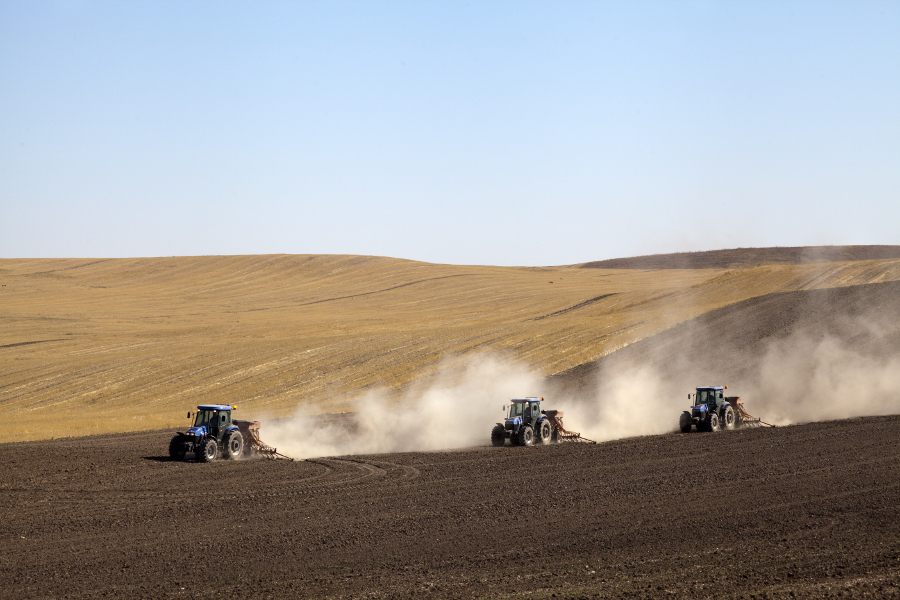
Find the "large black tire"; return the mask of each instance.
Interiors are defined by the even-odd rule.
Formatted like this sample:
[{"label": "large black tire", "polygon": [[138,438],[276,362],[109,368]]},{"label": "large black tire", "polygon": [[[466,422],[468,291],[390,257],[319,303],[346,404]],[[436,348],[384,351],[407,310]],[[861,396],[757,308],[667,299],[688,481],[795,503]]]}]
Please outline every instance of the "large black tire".
[{"label": "large black tire", "polygon": [[503,446],[505,441],[505,437],[504,426],[497,424],[493,429],[491,433],[491,439],[492,445],[496,447]]},{"label": "large black tire", "polygon": [[218,456],[218,448],[216,440],[210,437],[202,441],[196,453],[198,462],[214,462]]},{"label": "large black tire", "polygon": [[716,432],[720,430],[719,423],[719,419],[717,414],[713,412],[710,412],[707,423],[707,430],[711,432]]},{"label": "large black tire", "polygon": [[692,421],[691,414],[686,411],[681,414],[679,425],[681,433],[688,433],[691,431]]},{"label": "large black tire", "polygon": [[172,460],[183,460],[186,453],[184,447],[184,443],[181,435],[177,435],[172,438],[169,447],[169,455]]},{"label": "large black tire", "polygon": [[725,430],[731,430],[735,429],[736,423],[735,412],[731,406],[729,406],[724,409],[722,428]]},{"label": "large black tire", "polygon": [[532,427],[528,425],[524,425],[520,430],[519,435],[519,445],[524,446],[532,446],[534,442],[534,433]]},{"label": "large black tire", "polygon": [[234,430],[228,434],[225,440],[225,447],[224,458],[234,460],[241,458],[244,450],[244,440],[239,430]]},{"label": "large black tire", "polygon": [[535,441],[536,443],[545,444],[550,444],[552,435],[552,428],[548,420],[544,419],[538,423],[538,429]]}]

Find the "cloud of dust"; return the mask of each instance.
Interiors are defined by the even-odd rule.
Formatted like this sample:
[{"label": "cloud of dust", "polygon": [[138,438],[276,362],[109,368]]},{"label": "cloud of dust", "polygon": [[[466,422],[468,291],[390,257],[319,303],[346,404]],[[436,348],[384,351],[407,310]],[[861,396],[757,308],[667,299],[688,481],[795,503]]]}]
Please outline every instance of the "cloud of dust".
[{"label": "cloud of dust", "polygon": [[752,399],[752,409],[767,421],[776,425],[867,416],[874,416],[900,413],[900,356],[895,353],[880,356],[862,353],[852,348],[840,338],[832,336],[813,336],[802,331],[770,344],[759,365],[759,377],[747,387],[747,396]]},{"label": "cloud of dust", "polygon": [[[732,359],[717,362],[705,353],[690,353],[680,343],[656,346],[636,364],[613,363],[597,372],[596,384],[579,393],[559,393],[541,377],[496,356],[485,355],[443,363],[433,384],[414,386],[396,402],[384,391],[362,395],[344,422],[330,423],[320,417],[299,414],[291,420],[267,424],[262,438],[293,458],[462,448],[489,444],[490,429],[505,416],[500,408],[512,398],[546,396],[543,408],[563,410],[565,427],[597,442],[677,431],[680,413],[691,405],[687,395],[698,385],[730,385],[727,394],[743,396],[747,411],[766,422],[780,425],[865,416],[900,414],[900,353],[897,349],[900,330],[857,318],[843,323],[838,334],[802,328],[777,338],[765,339],[752,351],[742,347],[736,352],[743,362],[731,372],[721,367]],[[698,333],[692,330],[687,340]]]},{"label": "cloud of dust", "polygon": [[584,437],[598,442],[637,436],[661,434],[673,431],[677,426],[679,414],[687,400],[679,404],[677,398],[685,394],[672,394],[673,385],[665,383],[651,367],[645,366],[612,373],[600,372],[596,392],[586,397],[561,398],[556,407],[564,411],[564,425],[568,430],[579,432]]},{"label": "cloud of dust", "polygon": [[491,427],[505,417],[501,407],[510,399],[539,394],[541,378],[494,356],[481,355],[464,359],[447,360],[440,366],[436,381],[428,385],[414,386],[397,401],[391,399],[386,392],[371,392],[360,397],[355,403],[354,410],[342,422],[329,424],[320,417],[300,414],[289,420],[265,424],[262,438],[283,453],[297,459],[312,457],[448,449],[482,445],[490,439]]},{"label": "cloud of dust", "polygon": [[595,391],[583,397],[570,398],[565,403],[565,425],[596,441],[665,433],[677,430],[680,413],[691,405],[687,396],[696,386],[729,384],[726,394],[744,397],[746,411],[768,423],[782,425],[867,416],[900,414],[900,356],[896,341],[885,341],[886,336],[897,336],[897,327],[858,318],[843,320],[838,328],[840,335],[811,328],[799,328],[781,338],[765,340],[756,351],[748,351],[741,366],[731,371],[711,367],[712,360],[686,359],[673,348],[651,353],[650,358],[644,365],[598,371]]}]

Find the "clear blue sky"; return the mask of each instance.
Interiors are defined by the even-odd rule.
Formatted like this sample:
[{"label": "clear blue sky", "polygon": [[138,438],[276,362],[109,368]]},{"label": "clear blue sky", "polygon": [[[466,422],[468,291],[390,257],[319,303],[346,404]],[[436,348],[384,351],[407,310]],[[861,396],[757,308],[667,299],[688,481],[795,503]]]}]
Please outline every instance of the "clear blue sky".
[{"label": "clear blue sky", "polygon": [[383,255],[434,262],[513,265],[551,265],[652,253],[751,246],[834,244],[900,244],[900,2],[523,2],[252,2],[0,1],[0,257],[102,257],[284,253],[346,253]]}]

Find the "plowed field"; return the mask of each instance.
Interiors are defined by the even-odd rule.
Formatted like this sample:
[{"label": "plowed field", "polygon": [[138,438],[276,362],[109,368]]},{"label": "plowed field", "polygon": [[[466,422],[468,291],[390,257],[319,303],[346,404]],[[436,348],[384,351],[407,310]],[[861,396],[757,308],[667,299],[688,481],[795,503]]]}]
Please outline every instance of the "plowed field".
[{"label": "plowed field", "polygon": [[0,445],[0,515],[0,598],[545,598],[900,597],[900,416],[708,434],[670,434],[591,445],[479,448],[446,452],[340,457],[294,462],[247,461],[204,464],[170,462],[164,455],[169,431]]}]

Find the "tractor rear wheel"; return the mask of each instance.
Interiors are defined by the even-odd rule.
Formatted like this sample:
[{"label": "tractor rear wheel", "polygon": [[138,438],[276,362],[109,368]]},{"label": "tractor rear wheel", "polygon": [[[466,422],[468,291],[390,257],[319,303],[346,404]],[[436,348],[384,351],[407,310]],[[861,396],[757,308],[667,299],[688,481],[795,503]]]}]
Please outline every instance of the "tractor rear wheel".
[{"label": "tractor rear wheel", "polygon": [[717,415],[713,412],[711,412],[708,418],[707,425],[707,429],[711,432],[715,432],[719,431],[719,419]]},{"label": "tractor rear wheel", "polygon": [[218,448],[216,440],[210,437],[202,441],[197,452],[197,458],[199,462],[214,462],[218,456]]},{"label": "tractor rear wheel", "polygon": [[723,416],[723,430],[733,430],[736,424],[735,413],[732,407],[728,406],[725,410]]},{"label": "tractor rear wheel", "polygon": [[171,439],[169,447],[169,455],[172,460],[183,460],[186,453],[184,447],[184,443],[181,435],[176,435]]},{"label": "tractor rear wheel", "polygon": [[532,446],[534,442],[534,433],[532,427],[528,425],[524,425],[520,430],[519,437],[519,445],[526,446]]},{"label": "tractor rear wheel", "polygon": [[491,435],[491,439],[492,445],[498,447],[504,445],[505,440],[505,436],[504,427],[498,424],[492,430]]},{"label": "tractor rear wheel", "polygon": [[551,443],[552,429],[548,420],[542,420],[538,425],[538,430],[535,442],[546,445]]},{"label": "tractor rear wheel", "polygon": [[691,414],[685,411],[681,415],[679,423],[681,433],[688,433],[691,431],[692,421]]},{"label": "tractor rear wheel", "polygon": [[236,460],[242,457],[244,446],[244,441],[240,431],[236,430],[229,433],[225,441],[225,450],[224,458],[229,459]]}]

